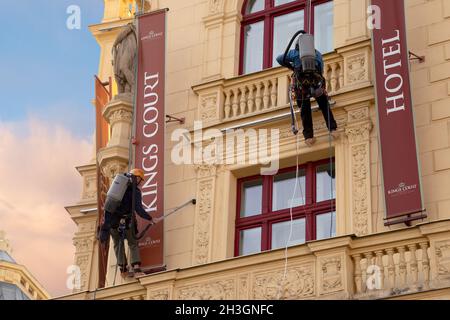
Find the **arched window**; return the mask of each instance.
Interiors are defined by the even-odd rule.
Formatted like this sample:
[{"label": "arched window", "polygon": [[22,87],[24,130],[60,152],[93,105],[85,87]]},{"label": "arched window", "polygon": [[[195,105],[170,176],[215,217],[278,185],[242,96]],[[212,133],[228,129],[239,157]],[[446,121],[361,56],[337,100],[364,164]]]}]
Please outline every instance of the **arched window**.
[{"label": "arched window", "polygon": [[327,0],[311,0],[311,9],[309,5],[309,0],[246,0],[242,10],[243,18],[242,22],[241,39],[240,74],[245,74],[262,70],[268,68],[278,66],[276,59],[277,55],[283,53],[290,39],[295,32],[302,29],[315,35],[316,48],[323,53],[333,52],[333,1]]}]

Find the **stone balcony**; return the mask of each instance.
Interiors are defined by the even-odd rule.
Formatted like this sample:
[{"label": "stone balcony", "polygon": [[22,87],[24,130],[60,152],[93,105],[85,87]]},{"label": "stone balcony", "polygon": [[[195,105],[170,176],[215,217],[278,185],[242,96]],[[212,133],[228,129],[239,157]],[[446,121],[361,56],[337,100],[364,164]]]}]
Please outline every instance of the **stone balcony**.
[{"label": "stone balcony", "polygon": [[60,299],[100,299],[129,300],[162,299],[283,299],[382,299],[419,297],[432,291],[442,293],[444,297],[450,298],[450,219],[419,224],[413,227],[359,237],[349,235],[298,245],[288,249],[287,269],[285,273],[285,251],[281,249],[248,256],[233,258],[183,269],[171,270],[143,277],[131,283],[99,290],[95,292],[83,292]]},{"label": "stone balcony", "polygon": [[[287,108],[289,104],[288,91],[291,75],[291,71],[281,67],[277,67],[258,72],[229,79],[222,79],[197,85],[192,88],[199,97],[197,119],[203,121],[203,127],[209,127]],[[371,78],[371,48],[370,41],[363,41],[356,44],[341,48],[332,53],[324,54],[324,76],[326,80],[328,93],[332,97],[372,85]]]}]

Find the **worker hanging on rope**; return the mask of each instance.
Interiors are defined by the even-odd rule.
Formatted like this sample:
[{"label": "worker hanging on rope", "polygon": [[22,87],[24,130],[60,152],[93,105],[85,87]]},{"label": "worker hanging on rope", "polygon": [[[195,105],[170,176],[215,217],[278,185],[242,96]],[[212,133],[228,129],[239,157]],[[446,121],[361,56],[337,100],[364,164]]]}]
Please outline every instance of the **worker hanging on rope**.
[{"label": "worker hanging on rope", "polygon": [[[103,225],[101,226],[99,239],[102,243],[106,243],[109,239],[109,235],[112,236],[117,263],[120,269],[122,277],[131,276],[139,277],[143,275],[141,268],[140,269],[141,262],[138,245],[137,228],[137,221],[133,211],[134,211],[142,218],[150,221],[149,226],[160,221],[157,218],[153,219],[144,209],[142,203],[142,195],[141,191],[138,187],[145,179],[143,169],[134,169],[128,174],[121,174],[117,175],[109,190],[105,204],[105,219]],[[125,254],[124,240],[127,239],[130,255],[131,270],[127,271],[127,260]]]},{"label": "worker hanging on rope", "polygon": [[[290,97],[295,96],[299,109],[301,106],[301,116],[303,127],[303,133],[306,145],[311,146],[315,143],[310,98],[315,98],[319,106],[331,135],[335,139],[339,137],[337,131],[337,125],[330,108],[329,98],[326,89],[326,82],[323,76],[324,65],[321,53],[314,48],[314,37],[302,30],[295,34],[288,46],[285,53],[278,56],[277,60],[279,64],[292,70],[293,71],[291,89],[289,93]],[[297,134],[295,119],[295,115],[291,99],[291,107],[292,123],[294,134]],[[297,43],[294,49],[290,50],[293,40],[300,34],[301,34]]]}]

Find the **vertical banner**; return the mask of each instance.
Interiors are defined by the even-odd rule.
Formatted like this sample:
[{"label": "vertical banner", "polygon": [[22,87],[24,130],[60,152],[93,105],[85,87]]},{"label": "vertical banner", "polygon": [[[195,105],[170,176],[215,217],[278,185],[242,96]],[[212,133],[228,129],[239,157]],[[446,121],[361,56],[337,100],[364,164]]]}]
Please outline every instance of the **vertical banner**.
[{"label": "vertical banner", "polygon": [[[376,79],[376,93],[379,135],[382,159],[382,164],[386,214],[386,220],[392,220],[388,224],[394,220],[403,222],[416,219],[412,215],[424,211],[422,202],[420,178],[415,133],[411,92],[405,17],[404,0],[372,0],[371,4],[378,7],[374,12],[381,13],[381,27],[373,29],[373,50]],[[405,217],[399,221],[398,217]],[[419,218],[424,218],[423,214]]]},{"label": "vertical banner", "polygon": [[[166,10],[161,10],[138,16],[138,61],[137,84],[135,114],[135,167],[144,169],[145,175],[145,181],[141,186],[143,206],[152,217],[160,217],[164,215],[164,150],[165,128],[165,65],[166,31]],[[139,242],[143,270],[148,272],[160,270],[164,267],[163,226],[163,220],[161,222],[150,228]],[[148,222],[137,216],[139,230],[144,229]]]},{"label": "vertical banner", "polygon": [[[111,93],[107,91],[107,90],[99,79],[95,76],[95,93],[96,123],[96,154],[98,154],[99,150],[107,145],[109,137],[109,127],[107,122],[102,115],[104,108],[111,98]],[[97,194],[98,228],[103,224],[104,218],[104,206],[108,189],[108,179],[102,174],[98,161],[97,163]],[[99,278],[98,287],[102,289],[105,285],[105,281],[107,268],[108,250],[108,243],[103,245],[98,241],[99,249]],[[109,83],[111,84],[111,78]]]}]

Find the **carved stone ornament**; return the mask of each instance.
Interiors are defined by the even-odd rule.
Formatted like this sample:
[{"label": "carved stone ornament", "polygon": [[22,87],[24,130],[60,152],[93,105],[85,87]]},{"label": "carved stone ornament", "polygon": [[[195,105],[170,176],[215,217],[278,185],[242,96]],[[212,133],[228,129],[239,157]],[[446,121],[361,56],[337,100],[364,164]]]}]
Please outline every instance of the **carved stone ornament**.
[{"label": "carved stone ornament", "polygon": [[436,242],[435,248],[436,252],[437,262],[437,272],[440,278],[441,277],[450,277],[450,241],[443,241],[439,242]]},{"label": "carved stone ornament", "polygon": [[300,299],[315,296],[315,273],[313,263],[290,267],[287,272],[286,276],[283,280],[284,270],[282,269],[258,274],[254,276],[253,285],[253,299],[261,300],[286,299]]},{"label": "carved stone ornament", "polygon": [[233,278],[228,280],[222,280],[210,282],[189,286],[183,287],[179,289],[178,298],[180,300],[227,300],[236,299],[236,282]]}]

